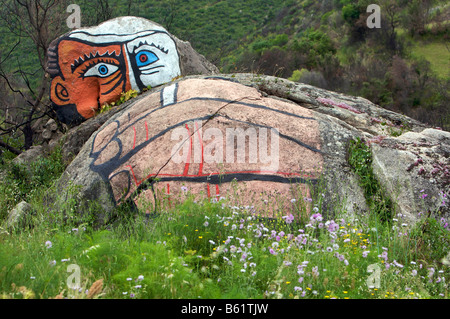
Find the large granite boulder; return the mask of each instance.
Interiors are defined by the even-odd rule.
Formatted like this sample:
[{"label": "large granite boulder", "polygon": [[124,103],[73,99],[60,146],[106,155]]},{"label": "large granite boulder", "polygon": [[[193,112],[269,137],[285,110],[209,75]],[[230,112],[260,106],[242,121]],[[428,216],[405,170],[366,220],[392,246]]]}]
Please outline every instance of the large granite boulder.
[{"label": "large granite boulder", "polygon": [[274,77],[249,74],[210,76],[188,76],[146,92],[117,109],[86,142],[59,181],[62,192],[69,185],[80,185],[77,200],[80,206],[95,199],[107,212],[127,201],[134,203],[144,211],[151,212],[159,209],[161,203],[172,204],[187,192],[216,200],[223,198],[231,205],[249,206],[257,213],[272,215],[276,214],[300,216],[311,211],[307,200],[313,191],[321,191],[323,209],[331,211],[338,202],[347,214],[353,215],[369,211],[358,178],[347,163],[348,141],[359,137],[372,147],[374,174],[394,202],[397,211],[413,222],[420,211],[428,210],[437,211],[448,217],[448,205],[442,201],[449,195],[449,133],[430,128],[408,117],[383,109],[360,97],[353,97]]},{"label": "large granite boulder", "polygon": [[48,51],[47,71],[52,78],[50,93],[50,98],[61,122],[72,124],[78,124],[85,120],[94,116],[102,105],[109,104],[118,100],[122,93],[130,90],[141,91],[149,87],[154,87],[169,82],[178,77],[193,74],[211,74],[217,72],[217,68],[194,50],[188,42],[181,41],[169,33],[161,25],[145,19],[136,17],[119,17],[105,22],[93,27],[76,29],[54,40],[50,45]]}]

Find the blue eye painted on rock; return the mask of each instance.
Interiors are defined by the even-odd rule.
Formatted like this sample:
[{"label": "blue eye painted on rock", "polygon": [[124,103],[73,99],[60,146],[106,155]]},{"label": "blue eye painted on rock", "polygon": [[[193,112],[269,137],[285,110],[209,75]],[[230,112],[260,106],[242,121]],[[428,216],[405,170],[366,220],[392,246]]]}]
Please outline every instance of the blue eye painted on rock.
[{"label": "blue eye painted on rock", "polygon": [[138,52],[135,57],[136,61],[138,67],[141,67],[149,65],[159,60],[159,58],[152,52],[147,50],[143,50],[139,52]]},{"label": "blue eye painted on rock", "polygon": [[87,69],[83,75],[85,77],[95,76],[100,77],[107,77],[112,74],[118,70],[118,66],[116,65],[111,64],[107,63],[100,63],[92,66]]}]

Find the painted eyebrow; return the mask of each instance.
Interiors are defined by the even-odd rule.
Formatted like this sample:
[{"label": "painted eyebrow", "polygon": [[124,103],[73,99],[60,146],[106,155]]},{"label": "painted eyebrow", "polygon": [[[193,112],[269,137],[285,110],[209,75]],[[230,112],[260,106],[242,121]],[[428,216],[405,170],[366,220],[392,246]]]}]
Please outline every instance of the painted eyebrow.
[{"label": "painted eyebrow", "polygon": [[85,54],[77,59],[75,59],[73,64],[71,64],[71,69],[72,73],[81,65],[90,60],[97,58],[112,58],[117,60],[120,55],[121,54],[117,55],[113,49],[112,53],[107,52],[101,55],[97,51],[95,54],[89,53],[89,55]]},{"label": "painted eyebrow", "polygon": [[157,45],[154,43],[153,42],[149,44],[145,39],[143,42],[141,40],[138,45],[133,46],[132,51],[134,53],[136,49],[143,45],[146,45],[157,48],[157,49],[166,54],[167,54],[169,50],[159,45]]}]

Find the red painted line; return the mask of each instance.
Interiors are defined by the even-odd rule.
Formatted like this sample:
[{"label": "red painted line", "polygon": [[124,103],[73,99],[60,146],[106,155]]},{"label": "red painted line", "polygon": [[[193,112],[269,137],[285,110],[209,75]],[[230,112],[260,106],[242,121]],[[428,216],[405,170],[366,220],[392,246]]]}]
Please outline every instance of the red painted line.
[{"label": "red painted line", "polygon": [[188,153],[183,174],[183,176],[187,176],[188,174],[190,162],[191,157],[192,143],[192,136],[191,136],[189,128],[187,124],[185,124],[185,126],[188,132],[188,134],[190,137],[190,144]]},{"label": "red painted line", "polygon": [[124,167],[128,167],[131,171],[132,175],[136,185],[139,186],[142,182],[143,181],[138,181],[135,175],[133,168],[129,165],[128,165]]},{"label": "red painted line", "polygon": [[170,192],[170,185],[171,184],[167,183],[167,194],[169,197],[168,196],[168,201],[169,207],[172,207],[171,203]]},{"label": "red painted line", "polygon": [[217,202],[219,200],[219,196],[220,194],[219,189],[219,185],[218,184],[214,185],[216,186],[216,196]]},{"label": "red painted line", "polygon": [[145,122],[146,136],[146,141],[148,141],[148,132],[149,134],[148,129],[148,125],[146,120]]},{"label": "red painted line", "polygon": [[211,197],[210,190],[210,186],[208,182],[207,187],[207,195],[209,199]]},{"label": "red painted line", "polygon": [[134,134],[133,149],[135,149],[136,139],[136,129],[133,125]]},{"label": "red painted line", "polygon": [[199,123],[195,122],[196,127],[199,139],[199,141],[201,148],[201,161],[199,167],[198,175],[202,175],[204,156],[204,148],[202,138],[199,129],[198,124]]}]

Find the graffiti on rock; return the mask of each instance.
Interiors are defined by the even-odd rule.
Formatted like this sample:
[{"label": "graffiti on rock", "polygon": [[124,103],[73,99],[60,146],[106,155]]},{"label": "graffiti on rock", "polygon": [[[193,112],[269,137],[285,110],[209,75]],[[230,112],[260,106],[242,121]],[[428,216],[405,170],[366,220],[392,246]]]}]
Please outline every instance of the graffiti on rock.
[{"label": "graffiti on rock", "polygon": [[155,207],[158,200],[174,198],[185,190],[213,198],[228,197],[235,193],[234,184],[240,189],[241,204],[253,205],[277,194],[287,199],[303,195],[307,195],[309,182],[314,184],[322,170],[323,156],[321,151],[318,123],[308,110],[283,101],[262,97],[256,89],[228,81],[216,79],[191,79],[175,83],[138,101],[95,135],[90,156],[92,160],[90,168],[101,175],[111,186],[117,204],[143,196]]},{"label": "graffiti on rock", "polygon": [[175,42],[164,28],[145,19],[133,17],[123,17],[110,20],[95,27],[75,30],[53,41],[48,50],[47,70],[52,78],[50,93],[50,98],[54,105],[59,118],[66,123],[77,123],[94,116],[100,106],[118,100],[120,94],[131,89],[139,91],[149,86],[154,87],[169,82],[180,74],[179,58]]}]

